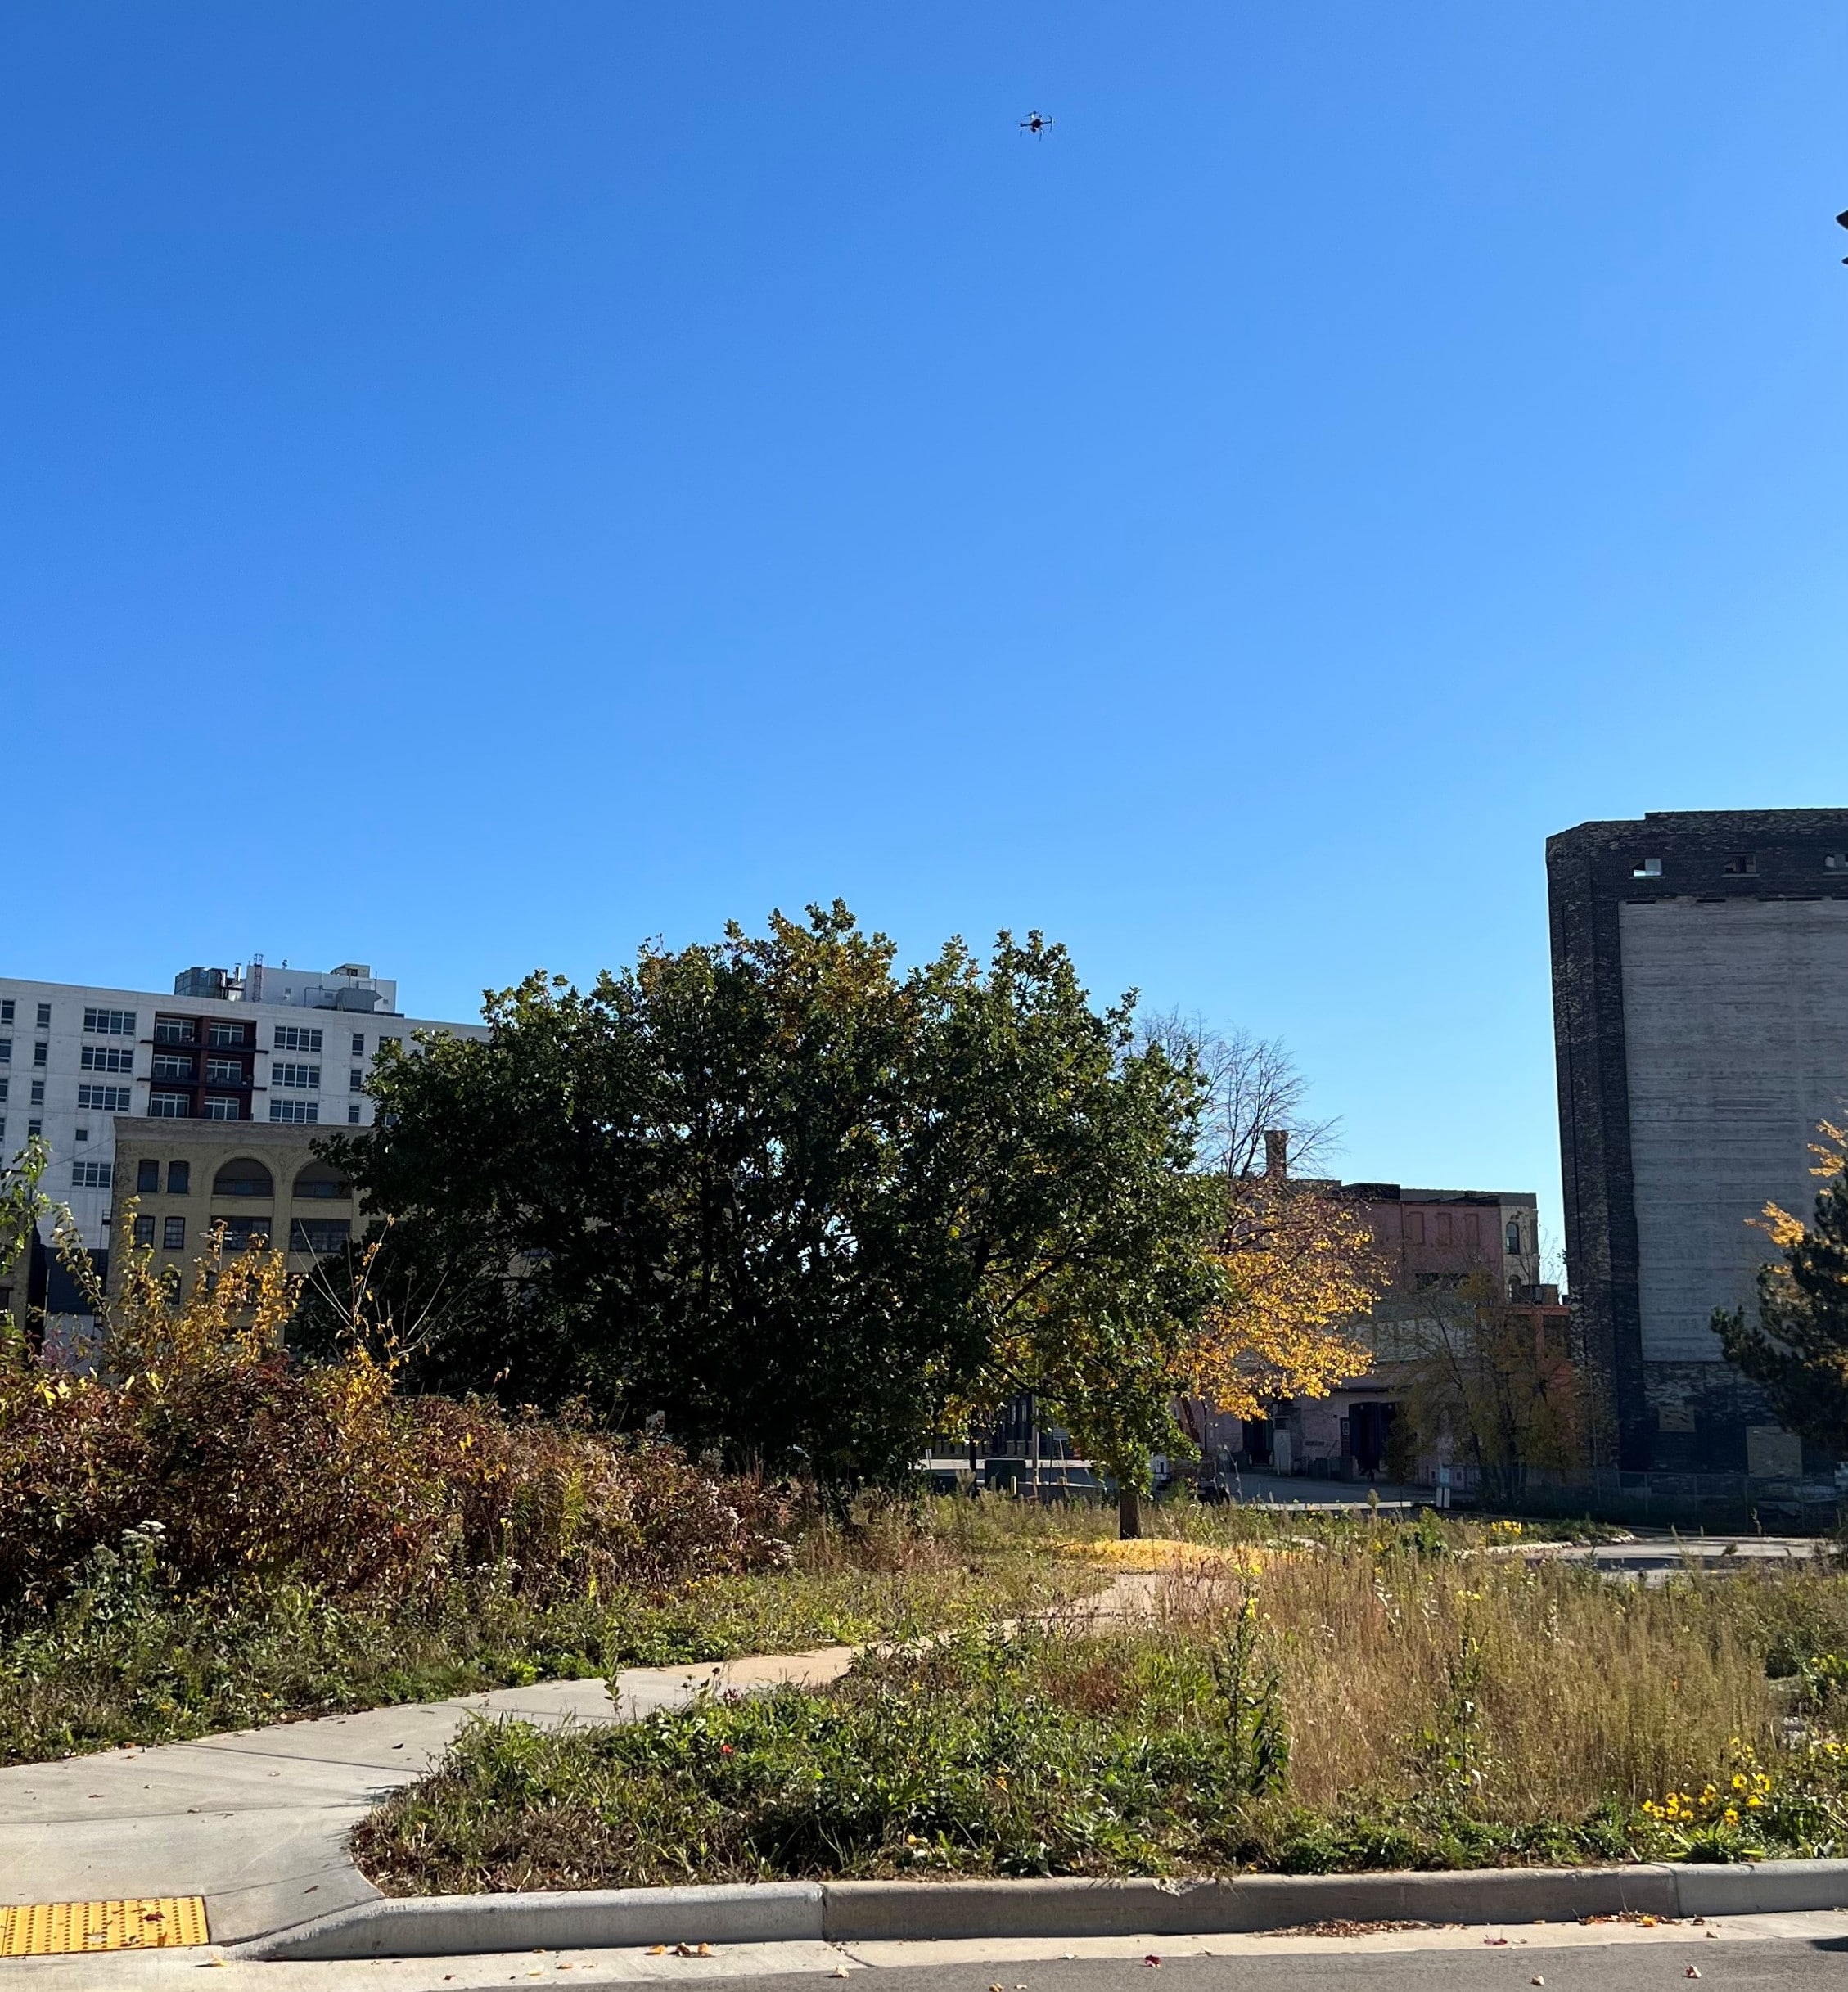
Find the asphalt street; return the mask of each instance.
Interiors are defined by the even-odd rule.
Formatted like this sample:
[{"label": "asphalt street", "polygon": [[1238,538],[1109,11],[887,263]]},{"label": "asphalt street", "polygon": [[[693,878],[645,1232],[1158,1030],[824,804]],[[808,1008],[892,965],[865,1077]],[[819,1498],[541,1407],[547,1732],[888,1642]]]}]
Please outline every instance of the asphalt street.
[{"label": "asphalt street", "polygon": [[1373,1929],[1341,1935],[1296,1933],[1161,1939],[977,1940],[954,1942],[786,1943],[711,1946],[705,1957],[651,1948],[338,1963],[266,1963],[198,1950],[0,1962],[0,1992],[494,1992],[545,1983],[579,1988],[684,1985],[710,1992],[716,1981],[750,1981],[750,1992],[817,1992],[832,1981],[869,1978],[878,1992],[1291,1992],[1310,1986],[1327,1992],[1683,1992],[1697,1976],[1702,1992],[1801,1992],[1848,1984],[1848,1911],[1692,1920]]}]

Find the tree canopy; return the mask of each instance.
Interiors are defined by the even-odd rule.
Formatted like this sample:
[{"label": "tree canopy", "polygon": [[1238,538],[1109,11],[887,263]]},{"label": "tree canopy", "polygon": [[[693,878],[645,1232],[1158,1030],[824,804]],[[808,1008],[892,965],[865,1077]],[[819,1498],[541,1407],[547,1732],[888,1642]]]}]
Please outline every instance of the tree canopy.
[{"label": "tree canopy", "polygon": [[1788,1429],[1837,1453],[1848,1452],[1848,1130],[1823,1122],[1813,1174],[1822,1179],[1811,1226],[1774,1204],[1766,1205],[1761,1225],[1783,1256],[1762,1266],[1757,1277],[1758,1321],[1748,1325],[1743,1310],[1716,1310],[1712,1323],[1728,1360],[1764,1388],[1776,1417]]},{"label": "tree canopy", "polygon": [[385,1225],[374,1278],[395,1291],[398,1318],[418,1323],[408,1361],[414,1378],[547,1405],[583,1397],[603,1417],[838,1485],[901,1480],[944,1415],[1036,1383],[1100,1460],[1125,1471],[1163,1440],[1177,1357],[1218,1298],[1214,1192],[1194,1170],[1199,1086],[1187,1065],[1133,1041],[1129,1002],[1093,1010],[1063,949],[1003,934],[985,964],[958,941],[909,971],[839,903],[750,937],[734,925],[718,944],[644,950],[584,992],[539,973],[488,1000],[486,1040],[439,1036],[375,1069],[376,1127],[323,1144]]}]

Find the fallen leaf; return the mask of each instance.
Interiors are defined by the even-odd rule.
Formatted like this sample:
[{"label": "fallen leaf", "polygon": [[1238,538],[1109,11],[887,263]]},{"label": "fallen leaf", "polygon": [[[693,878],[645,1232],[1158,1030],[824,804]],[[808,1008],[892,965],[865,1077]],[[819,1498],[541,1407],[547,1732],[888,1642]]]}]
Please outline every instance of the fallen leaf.
[{"label": "fallen leaf", "polygon": [[1483,1939],[1484,1945],[1494,1946],[1507,1946],[1508,1940],[1506,1937],[1494,1936]]},{"label": "fallen leaf", "polygon": [[651,1955],[660,1955],[665,1954],[666,1946],[661,1944],[657,1944],[648,1947],[646,1954]]},{"label": "fallen leaf", "polygon": [[1160,1967],[1162,1961],[1159,1956],[1152,1954],[1145,1956],[1144,1961],[1145,1966],[1156,1967]]},{"label": "fallen leaf", "polygon": [[1539,1987],[1544,1987],[1545,1981],[1543,1976],[1536,1975],[1530,1979],[1530,1985]]},{"label": "fallen leaf", "polygon": [[1702,1976],[1699,1968],[1690,1963],[1686,1968],[1684,1976],[1692,1979],[1697,1979]]}]

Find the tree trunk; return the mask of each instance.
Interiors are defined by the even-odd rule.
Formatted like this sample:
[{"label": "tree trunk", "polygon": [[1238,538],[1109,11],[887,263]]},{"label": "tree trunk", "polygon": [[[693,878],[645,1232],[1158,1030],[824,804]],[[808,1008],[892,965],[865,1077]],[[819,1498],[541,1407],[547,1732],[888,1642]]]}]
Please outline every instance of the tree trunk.
[{"label": "tree trunk", "polygon": [[1139,1496],[1136,1489],[1128,1483],[1120,1483],[1119,1494],[1119,1511],[1120,1537],[1124,1539],[1138,1539],[1142,1535]]}]

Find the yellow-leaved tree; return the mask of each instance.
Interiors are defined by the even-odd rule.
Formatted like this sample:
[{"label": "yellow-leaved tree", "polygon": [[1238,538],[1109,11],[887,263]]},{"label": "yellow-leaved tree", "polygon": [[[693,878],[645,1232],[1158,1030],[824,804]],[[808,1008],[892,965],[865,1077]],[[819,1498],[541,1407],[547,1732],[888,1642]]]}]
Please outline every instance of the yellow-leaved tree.
[{"label": "yellow-leaved tree", "polygon": [[1278,1399],[1323,1397],[1370,1367],[1372,1353],[1351,1331],[1375,1298],[1381,1282],[1372,1233],[1355,1205],[1320,1184],[1278,1173],[1228,1181],[1227,1224],[1218,1256],[1225,1276],[1226,1302],[1209,1317],[1192,1350],[1192,1387],[1217,1409],[1246,1418],[1264,1417]]}]

